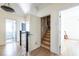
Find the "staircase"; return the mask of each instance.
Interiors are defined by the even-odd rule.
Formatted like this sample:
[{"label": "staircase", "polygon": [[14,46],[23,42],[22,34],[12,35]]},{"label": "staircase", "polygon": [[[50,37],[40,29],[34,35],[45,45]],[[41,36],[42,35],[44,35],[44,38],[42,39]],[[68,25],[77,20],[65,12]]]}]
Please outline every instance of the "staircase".
[{"label": "staircase", "polygon": [[45,34],[41,42],[41,47],[45,48],[49,50],[50,50],[50,30],[48,30]]}]

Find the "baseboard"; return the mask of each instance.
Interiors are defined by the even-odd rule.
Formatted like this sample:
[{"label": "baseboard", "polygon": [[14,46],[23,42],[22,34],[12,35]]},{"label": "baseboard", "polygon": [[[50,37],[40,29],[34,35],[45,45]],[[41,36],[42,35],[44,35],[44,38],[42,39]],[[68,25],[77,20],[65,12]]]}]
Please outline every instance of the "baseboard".
[{"label": "baseboard", "polygon": [[37,46],[39,47],[36,47],[30,50],[31,51],[32,51],[39,48],[41,46]]}]

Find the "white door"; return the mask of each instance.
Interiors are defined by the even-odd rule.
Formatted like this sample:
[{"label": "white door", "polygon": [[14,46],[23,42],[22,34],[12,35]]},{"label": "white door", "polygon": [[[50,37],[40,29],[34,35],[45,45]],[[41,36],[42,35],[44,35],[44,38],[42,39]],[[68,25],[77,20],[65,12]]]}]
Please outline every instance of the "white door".
[{"label": "white door", "polygon": [[29,42],[29,50],[31,51],[39,47],[40,47],[41,43],[41,19],[40,18],[36,16],[30,15],[30,29]]}]

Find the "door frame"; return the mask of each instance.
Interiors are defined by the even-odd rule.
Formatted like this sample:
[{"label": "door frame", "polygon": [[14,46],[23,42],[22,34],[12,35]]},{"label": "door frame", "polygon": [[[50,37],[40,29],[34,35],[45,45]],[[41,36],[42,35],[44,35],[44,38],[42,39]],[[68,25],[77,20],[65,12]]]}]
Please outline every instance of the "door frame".
[{"label": "door frame", "polygon": [[[43,36],[42,38],[42,18],[44,17],[48,17],[49,15],[50,19],[50,49],[49,49],[51,52],[51,14],[48,14],[48,15],[40,17],[41,19],[41,40],[42,40]],[[42,41],[41,41],[41,42],[42,42]]]}]

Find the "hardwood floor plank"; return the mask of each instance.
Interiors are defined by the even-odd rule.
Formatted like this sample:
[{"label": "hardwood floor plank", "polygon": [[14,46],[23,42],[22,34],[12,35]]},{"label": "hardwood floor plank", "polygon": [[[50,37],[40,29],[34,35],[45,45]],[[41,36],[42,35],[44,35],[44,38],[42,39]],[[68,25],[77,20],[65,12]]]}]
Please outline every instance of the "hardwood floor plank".
[{"label": "hardwood floor plank", "polygon": [[40,47],[36,49],[31,52],[31,56],[58,56],[54,53],[53,53],[46,49],[42,47]]}]

